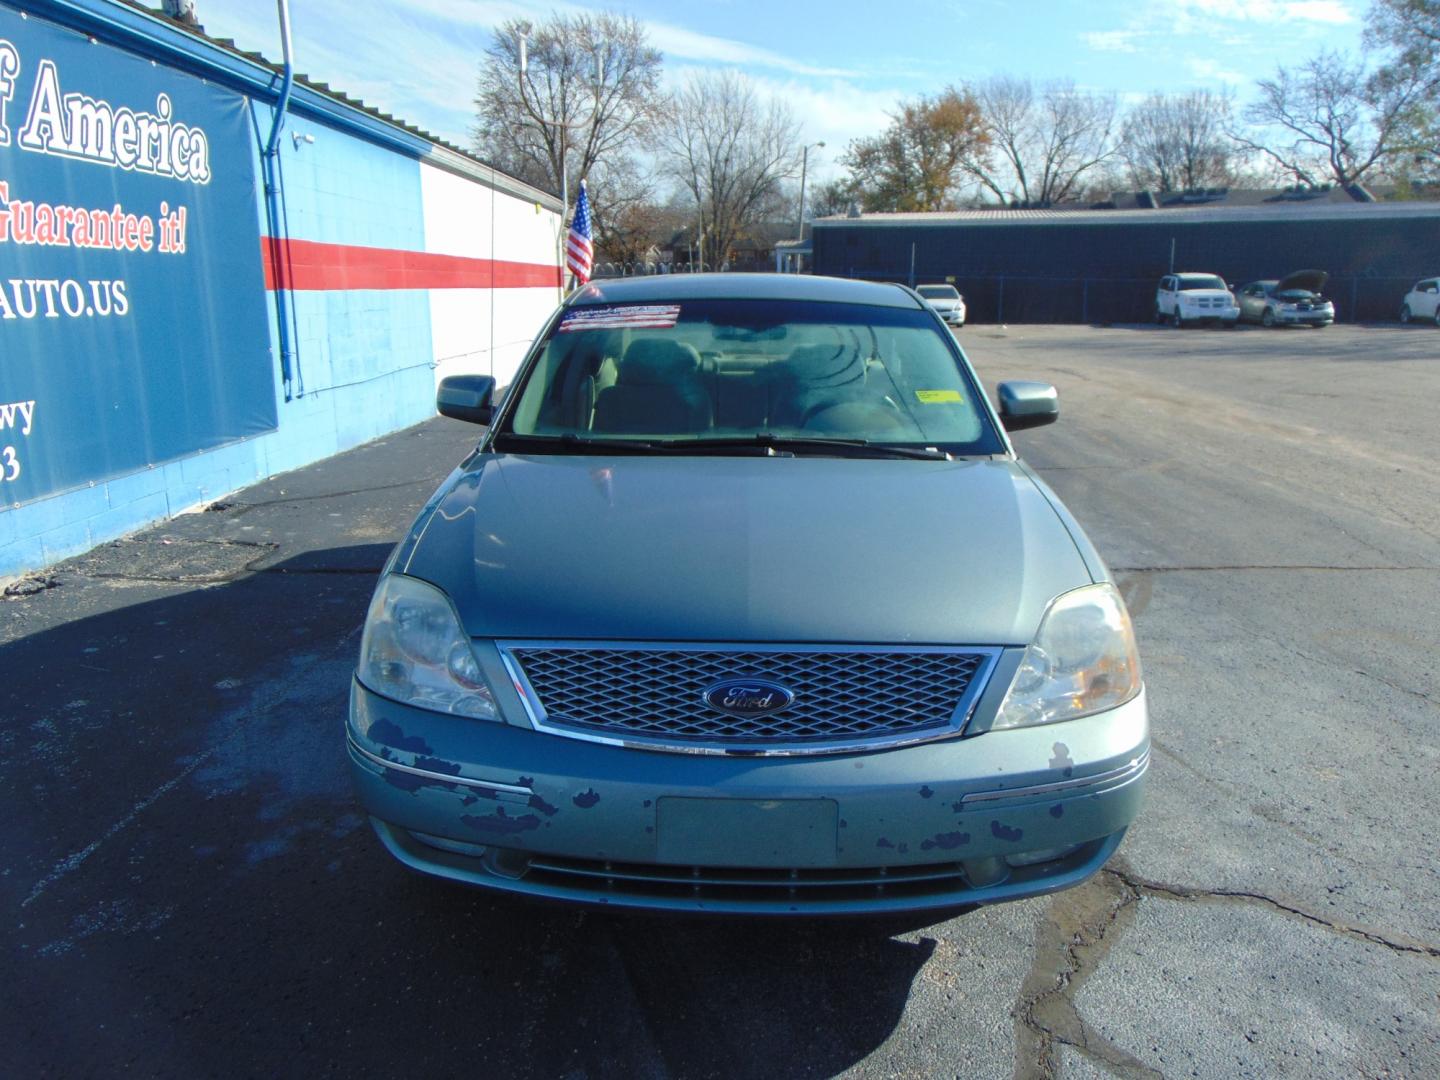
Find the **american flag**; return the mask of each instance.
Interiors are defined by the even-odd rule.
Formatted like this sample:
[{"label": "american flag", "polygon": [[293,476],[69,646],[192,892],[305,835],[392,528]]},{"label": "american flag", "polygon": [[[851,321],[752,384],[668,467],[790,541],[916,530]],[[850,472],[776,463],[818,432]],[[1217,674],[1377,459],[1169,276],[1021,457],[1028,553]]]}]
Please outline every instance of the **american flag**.
[{"label": "american flag", "polygon": [[579,192],[568,236],[567,249],[567,268],[575,275],[578,284],[586,284],[590,279],[593,263],[593,253],[591,235],[591,216],[585,180],[581,180]]}]

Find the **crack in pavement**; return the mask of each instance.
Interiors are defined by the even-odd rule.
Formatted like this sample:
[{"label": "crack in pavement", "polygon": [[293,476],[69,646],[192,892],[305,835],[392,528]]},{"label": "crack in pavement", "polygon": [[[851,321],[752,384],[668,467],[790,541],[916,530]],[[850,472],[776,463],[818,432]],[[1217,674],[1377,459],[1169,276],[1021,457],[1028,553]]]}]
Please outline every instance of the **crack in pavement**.
[{"label": "crack in pavement", "polygon": [[1399,935],[1331,920],[1296,903],[1246,889],[1207,889],[1164,883],[1138,874],[1121,859],[1115,859],[1084,885],[1058,894],[1051,903],[1037,937],[1034,962],[1024,979],[1014,1011],[1016,1049],[1013,1080],[1051,1080],[1059,1069],[1058,1046],[1070,1046],[1105,1071],[1128,1080],[1163,1080],[1164,1074],[1102,1036],[1087,1024],[1074,1003],[1074,994],[1097,969],[1132,922],[1139,901],[1146,896],[1183,902],[1234,902],[1254,904],[1336,934],[1399,952],[1440,960],[1440,947]]},{"label": "crack in pavement", "polygon": [[1131,921],[1142,893],[1116,874],[1103,873],[1077,888],[1058,894],[1047,909],[1045,922],[1037,936],[1035,959],[1022,984],[1014,1015],[1016,1052],[1013,1080],[1048,1080],[1058,1074],[1058,1046],[1070,1046],[1107,1071],[1130,1080],[1163,1080],[1163,1074],[1090,1029],[1075,1007],[1073,995],[1100,964]]},{"label": "crack in pavement", "polygon": [[1113,878],[1138,894],[1189,902],[1218,901],[1237,901],[1251,903],[1291,916],[1334,933],[1367,943],[1379,945],[1392,951],[1417,955],[1440,960],[1440,947],[1403,935],[1386,933],[1374,928],[1353,925],[1330,919],[1307,909],[1297,902],[1282,900],[1254,890],[1236,889],[1210,889],[1166,883],[1147,878],[1132,870],[1121,860],[1115,860],[1101,871],[1100,876]]},{"label": "crack in pavement", "polygon": [[254,502],[235,500],[225,511],[219,511],[232,520],[245,515],[254,510],[272,506],[319,501],[407,488],[423,488],[427,482],[418,480],[408,480],[392,484],[307,495],[282,495],[282,497]]}]

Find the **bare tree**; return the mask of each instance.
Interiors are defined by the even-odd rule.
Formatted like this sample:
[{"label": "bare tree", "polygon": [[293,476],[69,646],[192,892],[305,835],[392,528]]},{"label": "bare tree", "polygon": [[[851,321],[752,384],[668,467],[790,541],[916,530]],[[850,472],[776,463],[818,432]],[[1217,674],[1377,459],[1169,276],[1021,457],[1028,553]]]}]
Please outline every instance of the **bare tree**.
[{"label": "bare tree", "polygon": [[633,159],[622,159],[618,165],[601,164],[591,181],[592,186],[606,193],[606,199],[593,205],[593,222],[597,249],[606,259],[632,263],[642,261],[650,247],[661,245],[684,221],[674,209],[659,200],[657,179],[652,171],[643,168]]},{"label": "bare tree", "polygon": [[972,95],[949,86],[940,94],[903,103],[887,129],[876,136],[852,141],[841,162],[850,171],[852,187],[864,209],[872,211],[935,211],[951,207],[964,163],[982,153],[988,138],[982,127],[981,113]]},{"label": "bare tree", "polygon": [[799,174],[801,150],[800,127],[788,105],[776,98],[763,105],[747,78],[735,71],[693,73],[671,101],[668,118],[660,130],[660,154],[666,167],[694,202],[704,234],[707,261],[719,267],[727,260],[741,235],[777,210],[785,195],[783,182]]},{"label": "bare tree", "polygon": [[848,178],[840,178],[817,184],[814,188],[806,209],[811,219],[847,214],[853,205],[859,201],[859,193],[853,181]]},{"label": "bare tree", "polygon": [[1325,51],[1295,68],[1278,68],[1275,77],[1258,81],[1259,97],[1245,110],[1245,118],[1260,129],[1256,134],[1232,133],[1238,143],[1273,160],[1286,174],[1305,184],[1333,183],[1346,188],[1383,169],[1392,155],[1412,149],[1409,140],[1426,87],[1413,68],[1367,76],[1363,64],[1350,62],[1343,54]]},{"label": "bare tree", "polygon": [[[612,164],[631,155],[649,137],[658,113],[661,54],[649,45],[643,25],[632,16],[607,12],[596,14],[554,15],[536,28],[513,18],[499,27],[482,63],[477,98],[476,150],[502,167],[539,186],[558,192],[561,188],[561,164],[564,160],[571,192],[602,163]],[[528,60],[523,78],[520,74],[520,37],[527,34]],[[592,182],[591,199],[602,206],[608,196],[603,186]]]},{"label": "bare tree", "polygon": [[983,188],[1002,201],[1044,206],[1076,197],[1084,186],[1086,175],[1113,155],[1115,148],[1112,136],[1116,110],[1114,96],[1081,92],[1068,79],[1049,82],[1037,88],[1029,79],[999,75],[970,89],[980,108],[990,152],[967,161],[966,168]]},{"label": "bare tree", "polygon": [[1135,187],[1170,192],[1233,184],[1238,175],[1237,149],[1226,133],[1231,124],[1231,99],[1205,89],[1178,95],[1154,94],[1130,110],[1123,123],[1118,150],[1128,167]]}]

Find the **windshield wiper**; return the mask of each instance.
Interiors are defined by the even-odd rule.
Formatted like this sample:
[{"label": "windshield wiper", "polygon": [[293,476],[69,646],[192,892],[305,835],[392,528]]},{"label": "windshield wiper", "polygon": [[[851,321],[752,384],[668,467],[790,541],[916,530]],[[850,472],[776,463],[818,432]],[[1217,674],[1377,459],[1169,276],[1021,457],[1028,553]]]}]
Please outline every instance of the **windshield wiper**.
[{"label": "windshield wiper", "polygon": [[857,439],[776,435],[765,431],[746,436],[642,440],[583,436],[573,433],[546,435],[504,432],[496,435],[492,445],[498,450],[523,452],[529,450],[566,453],[689,454],[703,454],[717,450],[734,451],[760,456],[812,451],[863,457],[893,457],[932,460],[952,460],[951,454],[937,448],[900,446]]},{"label": "windshield wiper", "polygon": [[587,453],[594,451],[625,453],[655,453],[660,449],[654,442],[628,439],[592,438],[569,433],[558,435],[521,434],[513,432],[502,432],[495,436],[493,443],[496,449],[516,451],[537,450],[542,452]]},{"label": "windshield wiper", "polygon": [[740,449],[758,447],[781,452],[814,451],[850,454],[856,456],[895,457],[934,460],[951,460],[951,454],[938,448],[906,446],[872,442],[866,439],[776,435],[767,431],[748,436],[720,437],[662,441],[656,444],[663,450]]}]

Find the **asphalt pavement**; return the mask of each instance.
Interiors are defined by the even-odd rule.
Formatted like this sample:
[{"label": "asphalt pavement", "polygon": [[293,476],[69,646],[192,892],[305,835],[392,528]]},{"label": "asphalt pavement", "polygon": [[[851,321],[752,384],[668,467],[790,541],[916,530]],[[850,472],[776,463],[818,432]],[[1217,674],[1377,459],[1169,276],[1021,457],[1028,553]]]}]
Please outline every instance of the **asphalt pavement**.
[{"label": "asphalt pavement", "polygon": [[1146,327],[971,327],[957,333],[984,378],[1039,377],[1059,386],[1061,423],[1017,436],[1022,453],[1068,502],[1112,566],[1137,620],[1156,737],[1147,808],[1115,858],[1090,884],[1055,897],[986,908],[928,927],[660,920],[524,905],[410,875],[380,850],[349,794],[341,723],[364,610],[379,566],[423,500],[474,441],[476,428],[438,419],[246,491],[23,581],[0,605],[0,850],[1,1074],[19,1076],[395,1076],[470,1072],[543,1077],[1240,1076],[1433,1077],[1440,1074],[1440,658],[1440,423],[1440,330],[1340,326],[1321,331],[1177,331]]}]

